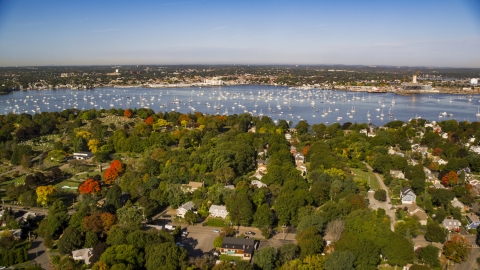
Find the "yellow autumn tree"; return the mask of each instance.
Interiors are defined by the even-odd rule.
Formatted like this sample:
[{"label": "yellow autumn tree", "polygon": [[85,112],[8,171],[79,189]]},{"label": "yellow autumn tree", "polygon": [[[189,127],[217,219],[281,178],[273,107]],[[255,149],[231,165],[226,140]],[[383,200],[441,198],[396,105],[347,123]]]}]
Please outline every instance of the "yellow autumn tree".
[{"label": "yellow autumn tree", "polygon": [[88,146],[90,150],[92,153],[96,153],[98,150],[99,140],[95,139],[92,139],[88,141]]},{"label": "yellow autumn tree", "polygon": [[85,130],[81,130],[79,131],[78,131],[76,135],[79,136],[83,137],[84,139],[89,140],[91,138],[92,134],[89,132]]},{"label": "yellow autumn tree", "polygon": [[325,172],[326,173],[332,177],[337,176],[341,178],[343,181],[346,177],[346,175],[344,171],[340,169],[334,168],[329,168],[331,169],[326,169]]},{"label": "yellow autumn tree", "polygon": [[43,205],[47,204],[49,197],[49,196],[55,192],[56,192],[56,188],[54,186],[50,185],[46,186],[39,186],[36,190],[37,198],[37,202]]}]

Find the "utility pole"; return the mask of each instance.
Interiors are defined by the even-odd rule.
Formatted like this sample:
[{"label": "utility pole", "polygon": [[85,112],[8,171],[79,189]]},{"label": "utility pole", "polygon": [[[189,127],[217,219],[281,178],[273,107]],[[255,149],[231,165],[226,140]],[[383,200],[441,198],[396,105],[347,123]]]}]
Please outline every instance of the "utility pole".
[{"label": "utility pole", "polygon": [[284,225],[286,224],[282,225],[283,239],[284,241],[285,239],[285,231],[284,233],[286,225]]}]

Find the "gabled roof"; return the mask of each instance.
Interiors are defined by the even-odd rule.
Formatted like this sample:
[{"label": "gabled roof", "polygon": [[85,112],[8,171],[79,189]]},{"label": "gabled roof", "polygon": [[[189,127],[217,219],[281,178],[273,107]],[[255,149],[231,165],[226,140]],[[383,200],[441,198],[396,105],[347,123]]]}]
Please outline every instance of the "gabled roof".
[{"label": "gabled roof", "polygon": [[191,201],[188,202],[180,206],[179,209],[182,208],[188,211],[189,210],[193,209],[194,207],[194,203]]},{"label": "gabled roof", "polygon": [[225,211],[225,212],[227,211],[225,206],[219,205],[211,205],[210,209],[209,207],[209,212],[212,212],[216,210],[221,211]]},{"label": "gabled roof", "polygon": [[228,249],[239,249],[244,250],[245,253],[252,253],[254,249],[255,241],[256,240],[243,238],[225,237],[222,244],[221,248]]},{"label": "gabled roof", "polygon": [[402,188],[401,191],[401,197],[409,195],[409,193],[411,193],[415,195],[415,194],[411,188],[407,186],[407,187]]}]

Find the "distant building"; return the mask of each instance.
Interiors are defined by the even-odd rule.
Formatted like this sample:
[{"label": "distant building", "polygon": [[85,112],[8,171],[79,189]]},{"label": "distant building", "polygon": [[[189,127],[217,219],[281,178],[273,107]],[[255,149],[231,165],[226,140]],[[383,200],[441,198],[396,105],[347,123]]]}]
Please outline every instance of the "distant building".
[{"label": "distant building", "polygon": [[220,249],[221,254],[225,254],[231,256],[236,256],[242,259],[247,260],[251,260],[253,253],[256,248],[255,240],[242,238],[225,237],[221,246]]},{"label": "distant building", "polygon": [[184,216],[189,210],[193,210],[194,208],[194,203],[191,201],[190,201],[180,206],[177,210],[177,216],[184,218]]},{"label": "distant building", "polygon": [[89,159],[94,155],[90,152],[77,152],[73,153],[73,158],[77,160],[85,160]]},{"label": "distant building", "polygon": [[217,205],[211,205],[211,206],[209,210],[210,216],[215,217],[220,217],[224,219],[225,219],[228,214],[228,211],[227,211],[225,206]]}]

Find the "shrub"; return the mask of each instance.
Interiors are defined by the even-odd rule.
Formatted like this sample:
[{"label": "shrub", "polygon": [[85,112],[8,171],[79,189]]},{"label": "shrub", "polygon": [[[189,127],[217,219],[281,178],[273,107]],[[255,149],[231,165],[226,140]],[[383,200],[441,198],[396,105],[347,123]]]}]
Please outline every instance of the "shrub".
[{"label": "shrub", "polygon": [[379,201],[385,202],[387,198],[387,195],[385,190],[382,189],[380,190],[375,191],[374,196],[375,199]]}]

